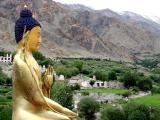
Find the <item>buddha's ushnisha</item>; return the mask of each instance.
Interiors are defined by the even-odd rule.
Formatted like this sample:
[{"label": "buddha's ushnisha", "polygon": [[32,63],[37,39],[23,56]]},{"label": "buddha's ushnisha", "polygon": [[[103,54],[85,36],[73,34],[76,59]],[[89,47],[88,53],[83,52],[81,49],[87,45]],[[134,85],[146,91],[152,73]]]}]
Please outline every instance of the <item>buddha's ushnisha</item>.
[{"label": "buddha's ushnisha", "polygon": [[44,75],[42,77],[41,72],[39,66],[35,59],[33,58],[32,53],[34,51],[38,50],[41,42],[41,26],[39,22],[35,19],[32,17],[32,13],[29,9],[25,8],[21,11],[20,16],[20,18],[16,21],[15,28],[15,38],[18,45],[17,46],[17,50],[13,63],[13,109],[12,120],[76,120],[76,114],[68,109],[62,106],[49,98],[48,99],[50,90],[49,90],[52,84],[53,80],[53,69],[50,65],[47,69]]}]

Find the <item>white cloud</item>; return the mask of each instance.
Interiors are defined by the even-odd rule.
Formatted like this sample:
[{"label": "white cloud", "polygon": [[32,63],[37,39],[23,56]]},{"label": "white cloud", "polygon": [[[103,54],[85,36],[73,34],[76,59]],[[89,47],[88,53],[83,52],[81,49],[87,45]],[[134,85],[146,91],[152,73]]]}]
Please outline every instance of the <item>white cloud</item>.
[{"label": "white cloud", "polygon": [[160,0],[53,0],[61,3],[71,4],[75,4],[77,3],[85,5],[95,9],[103,9],[108,8],[113,10],[114,11],[120,12],[125,11],[129,11],[137,13],[143,15],[153,16],[157,16],[160,17]]}]

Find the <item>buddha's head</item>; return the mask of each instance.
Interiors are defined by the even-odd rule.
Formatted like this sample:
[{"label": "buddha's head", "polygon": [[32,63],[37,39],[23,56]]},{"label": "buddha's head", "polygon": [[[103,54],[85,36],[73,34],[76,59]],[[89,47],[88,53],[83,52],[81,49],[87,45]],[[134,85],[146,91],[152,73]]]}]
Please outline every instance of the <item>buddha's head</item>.
[{"label": "buddha's head", "polygon": [[[15,38],[18,45],[18,48],[21,48],[25,46],[27,49],[28,50],[31,52],[38,50],[41,42],[41,26],[39,22],[35,19],[32,16],[32,12],[26,8],[22,10],[20,14],[20,18],[16,21],[15,28]],[[24,41],[24,36],[26,36],[27,40],[25,39],[27,41]]]}]

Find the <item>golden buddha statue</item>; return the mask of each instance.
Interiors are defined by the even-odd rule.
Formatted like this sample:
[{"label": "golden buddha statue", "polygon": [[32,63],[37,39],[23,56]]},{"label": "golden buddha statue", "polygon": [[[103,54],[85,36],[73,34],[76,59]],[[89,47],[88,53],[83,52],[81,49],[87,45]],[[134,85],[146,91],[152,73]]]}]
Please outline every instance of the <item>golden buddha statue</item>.
[{"label": "golden buddha statue", "polygon": [[32,55],[32,52],[38,50],[41,42],[41,26],[38,22],[38,21],[33,18],[32,15],[31,11],[25,8],[25,9],[21,11],[20,17],[17,21],[15,27],[15,35],[16,41],[18,45],[16,54],[14,58],[13,65],[13,109],[12,120],[76,120],[76,113],[75,113],[68,109],[62,106],[49,98],[50,94],[50,89],[53,82],[53,67],[49,66],[43,76],[41,76],[41,72],[38,64]]}]

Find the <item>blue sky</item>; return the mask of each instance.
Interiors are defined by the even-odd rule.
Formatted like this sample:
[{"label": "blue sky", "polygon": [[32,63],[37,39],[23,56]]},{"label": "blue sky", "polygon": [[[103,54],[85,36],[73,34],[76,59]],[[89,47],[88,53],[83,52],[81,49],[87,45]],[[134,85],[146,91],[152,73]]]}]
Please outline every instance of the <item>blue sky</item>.
[{"label": "blue sky", "polygon": [[160,17],[160,0],[54,0],[54,1],[67,4],[82,4],[90,7],[94,9],[103,9],[108,8],[112,10],[117,12],[128,11],[134,12],[142,15],[153,16],[155,16]]}]

